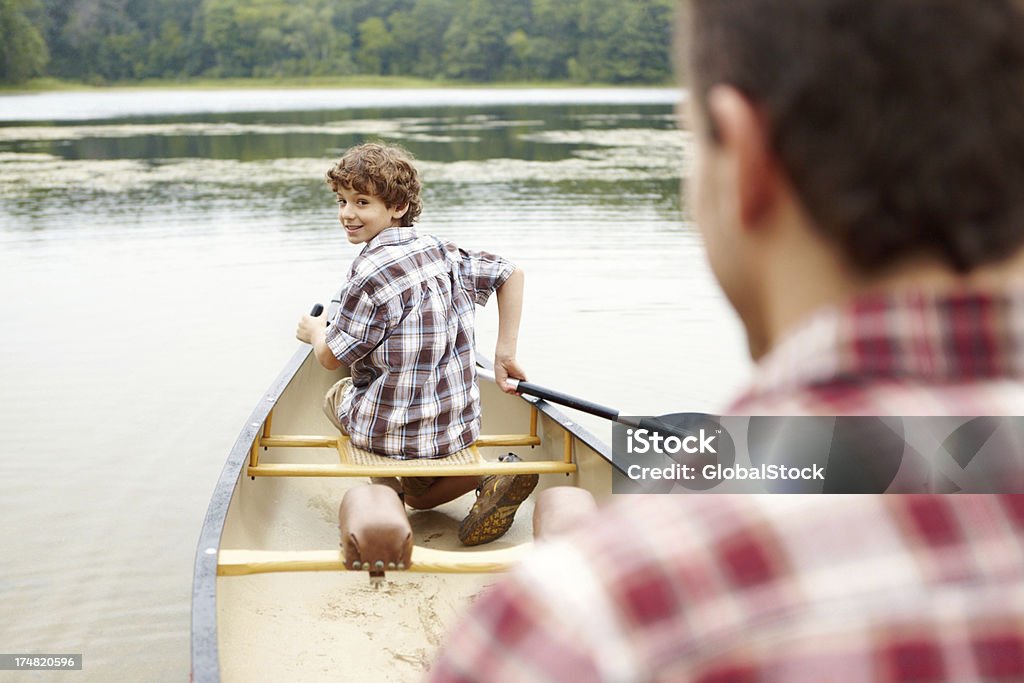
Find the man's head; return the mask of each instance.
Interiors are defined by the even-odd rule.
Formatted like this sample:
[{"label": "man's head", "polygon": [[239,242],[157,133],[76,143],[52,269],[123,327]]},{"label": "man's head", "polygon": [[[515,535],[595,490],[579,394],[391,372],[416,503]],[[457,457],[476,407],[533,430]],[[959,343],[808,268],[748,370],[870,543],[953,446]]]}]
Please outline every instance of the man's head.
[{"label": "man's head", "polygon": [[412,226],[419,216],[422,208],[420,195],[421,185],[417,171],[409,154],[399,147],[367,143],[351,148],[327,173],[327,183],[338,196],[340,221],[345,225],[349,240],[355,243],[366,242],[385,228],[391,226]]},{"label": "man's head", "polygon": [[[1016,255],[1024,244],[1024,8],[1019,0],[683,0],[679,61],[687,66],[691,96],[690,111],[699,151],[693,199],[715,273],[749,329],[758,326],[764,303],[753,290],[768,266],[760,260],[773,248],[779,222],[803,222],[808,250],[790,254],[790,259],[821,259],[849,281],[871,282],[913,264],[927,263],[959,277]],[[798,242],[789,234],[789,248]]]}]

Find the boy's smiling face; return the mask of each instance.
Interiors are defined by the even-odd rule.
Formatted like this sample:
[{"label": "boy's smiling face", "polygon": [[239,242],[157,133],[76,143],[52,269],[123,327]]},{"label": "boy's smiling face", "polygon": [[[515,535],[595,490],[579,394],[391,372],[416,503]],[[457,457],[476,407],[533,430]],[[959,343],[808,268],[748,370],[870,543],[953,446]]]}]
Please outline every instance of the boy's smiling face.
[{"label": "boy's smiling face", "polygon": [[388,207],[383,200],[376,196],[359,192],[353,189],[339,187],[337,193],[337,199],[339,207],[339,220],[343,226],[349,242],[353,244],[361,244],[370,241],[386,228],[400,225],[400,220],[407,210],[408,206]]}]

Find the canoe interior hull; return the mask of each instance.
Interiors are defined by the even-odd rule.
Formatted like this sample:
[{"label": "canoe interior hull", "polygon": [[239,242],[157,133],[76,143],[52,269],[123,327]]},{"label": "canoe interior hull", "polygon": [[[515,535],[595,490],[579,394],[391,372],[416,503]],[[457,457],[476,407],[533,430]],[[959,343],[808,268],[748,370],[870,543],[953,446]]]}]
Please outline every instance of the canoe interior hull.
[{"label": "canoe interior hull", "polygon": [[[320,680],[411,681],[421,679],[454,617],[485,586],[498,579],[498,575],[445,575],[390,572],[381,587],[371,587],[367,574],[359,572],[299,572],[216,577],[216,629],[221,681],[316,681]],[[247,477],[242,466],[224,518],[220,548],[258,550],[321,550],[338,548],[337,510],[346,488],[367,482],[364,478],[332,477]],[[279,397],[267,396],[273,404],[271,434],[337,436],[321,409],[323,393],[342,375],[322,370],[311,355],[302,362]],[[472,493],[434,510],[409,512],[415,545],[470,553],[516,545],[531,540],[532,497],[521,507],[511,531],[502,538],[478,549],[462,548],[454,533],[474,500]],[[600,499],[611,494],[611,469],[598,444],[585,435],[571,440],[577,473],[541,475],[539,487],[573,485],[587,488]],[[532,405],[522,398],[506,396],[490,382],[481,382],[482,434],[528,434]],[[545,406],[536,420],[541,446],[503,447],[480,449],[488,461],[512,451],[524,460],[561,460],[565,452],[565,417]],[[260,462],[337,464],[338,451],[328,448],[273,448],[260,451]]]}]

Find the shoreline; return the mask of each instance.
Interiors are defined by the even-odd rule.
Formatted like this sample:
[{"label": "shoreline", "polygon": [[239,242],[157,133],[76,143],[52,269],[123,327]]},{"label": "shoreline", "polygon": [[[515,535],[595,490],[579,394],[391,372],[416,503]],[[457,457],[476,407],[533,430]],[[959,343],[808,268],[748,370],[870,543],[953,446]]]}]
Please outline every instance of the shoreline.
[{"label": "shoreline", "polygon": [[21,84],[0,84],[0,95],[34,94],[54,92],[102,92],[156,90],[241,90],[264,89],[295,90],[314,89],[379,89],[389,88],[406,90],[463,89],[615,89],[628,90],[679,87],[675,82],[622,84],[567,81],[535,81],[475,82],[396,76],[352,76],[322,77],[300,76],[292,78],[262,77],[216,79],[212,78],[166,79],[150,79],[139,81],[93,84],[47,77],[34,79]]}]

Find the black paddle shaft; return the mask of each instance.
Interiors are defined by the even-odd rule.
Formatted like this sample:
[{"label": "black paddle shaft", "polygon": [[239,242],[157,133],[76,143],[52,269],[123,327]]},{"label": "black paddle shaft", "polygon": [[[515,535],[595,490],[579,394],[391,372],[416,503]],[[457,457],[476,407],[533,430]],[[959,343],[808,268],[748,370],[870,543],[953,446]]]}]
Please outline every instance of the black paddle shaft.
[{"label": "black paddle shaft", "polygon": [[596,403],[537,385],[529,382],[519,381],[516,390],[520,393],[524,393],[556,403],[612,421],[618,421],[619,411]]},{"label": "black paddle shaft", "polygon": [[669,424],[656,417],[648,417],[636,418],[620,415],[620,411],[583,399],[525,381],[518,381],[515,391],[540,398],[606,419],[626,425],[681,438],[685,438],[693,435],[690,430]]}]

